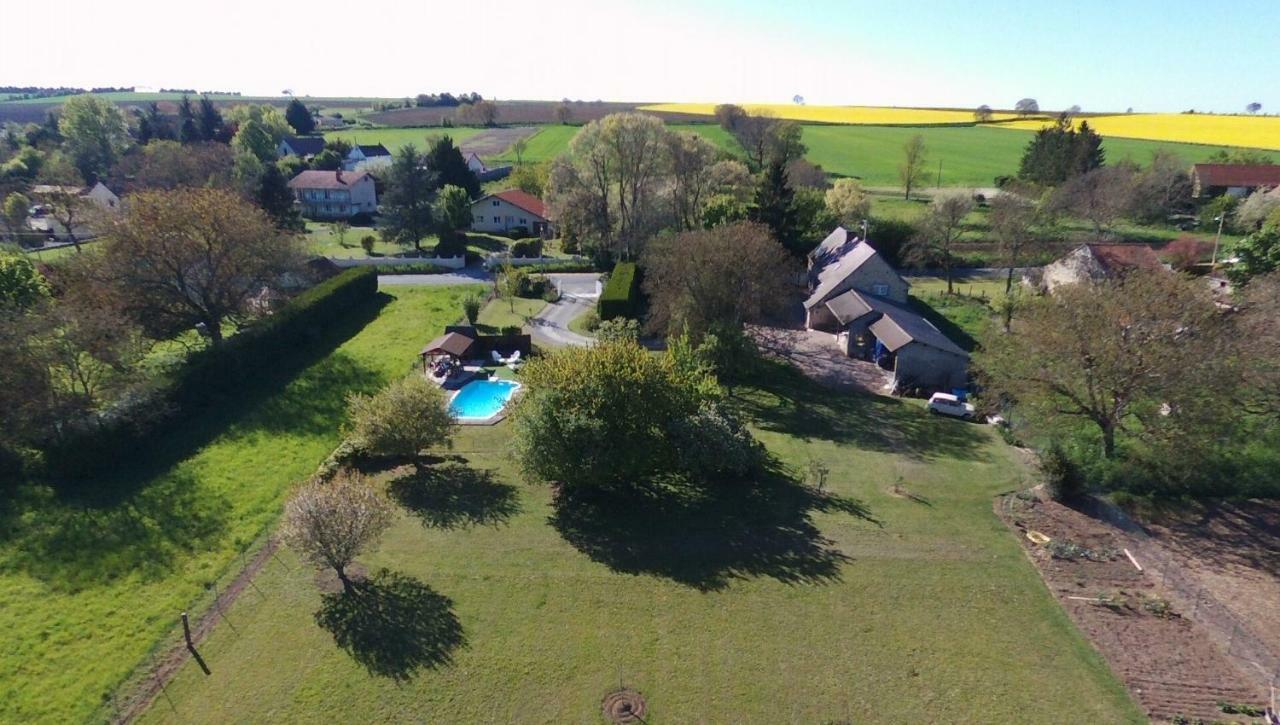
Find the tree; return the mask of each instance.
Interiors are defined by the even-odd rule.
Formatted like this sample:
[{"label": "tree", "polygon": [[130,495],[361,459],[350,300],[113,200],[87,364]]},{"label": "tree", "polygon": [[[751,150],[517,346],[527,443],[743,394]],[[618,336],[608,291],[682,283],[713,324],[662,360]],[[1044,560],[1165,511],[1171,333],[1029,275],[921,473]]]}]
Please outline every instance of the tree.
[{"label": "tree", "polygon": [[143,147],[140,153],[130,155],[122,164],[126,169],[126,174],[133,177],[132,189],[155,189],[170,190],[185,187],[226,186],[230,183],[234,160],[234,153],[227,145],[215,143],[195,143],[183,145],[171,140],[157,139]]},{"label": "tree", "polygon": [[775,239],[792,252],[798,255],[804,252],[798,234],[796,210],[794,204],[794,193],[790,186],[785,169],[784,162],[780,159],[773,159],[762,174],[757,187],[753,205],[749,215],[752,221],[767,226]]},{"label": "tree", "polygon": [[802,160],[808,149],[802,141],[802,128],[797,122],[788,120],[777,120],[768,127],[767,148],[768,157],[781,159],[786,163]]},{"label": "tree", "polygon": [[710,229],[748,220],[750,210],[746,204],[732,195],[724,194],[718,194],[708,199],[707,203],[703,210],[703,228]]},{"label": "tree", "polygon": [[123,217],[115,221],[108,233],[100,259],[101,277],[111,285],[121,301],[122,308],[154,339],[163,339],[200,325],[215,347],[222,344],[224,323],[242,321],[255,312],[252,302],[264,288],[274,288],[282,275],[298,268],[302,253],[297,238],[281,235],[266,214],[230,191],[215,189],[182,189],[168,192],[152,191],[134,194]]},{"label": "tree", "polygon": [[827,190],[824,197],[827,208],[839,219],[839,223],[847,228],[856,228],[868,217],[871,207],[871,199],[856,179],[837,179],[831,189]]},{"label": "tree", "polygon": [[1039,215],[1036,204],[1018,195],[1001,193],[991,199],[988,218],[992,234],[999,244],[1001,255],[1001,262],[1007,269],[1005,293],[1010,294],[1013,289],[1014,270],[1026,262],[1032,247],[1038,243],[1038,237],[1035,229]]},{"label": "tree", "polygon": [[778,123],[778,119],[766,114],[743,115],[735,121],[732,132],[746,152],[749,163],[753,169],[762,169],[770,159],[770,152],[774,149],[775,127]]},{"label": "tree", "polygon": [[795,263],[764,225],[750,223],[739,223],[710,229],[656,237],[649,244],[642,258],[645,273],[643,286],[650,303],[647,325],[650,330],[674,333],[687,328],[695,335],[700,335],[715,326],[738,327],[747,322],[759,321],[777,312],[791,296]]},{"label": "tree", "polygon": [[1237,284],[1247,284],[1251,279],[1275,272],[1280,266],[1280,227],[1270,225],[1246,237],[1236,244],[1234,252],[1239,261],[1226,270],[1229,278]]},{"label": "tree", "polygon": [[451,185],[445,185],[438,194],[435,203],[433,213],[440,238],[440,244],[437,248],[437,256],[446,256],[444,252],[453,253],[459,251],[465,252],[465,236],[460,232],[469,227],[472,221],[471,206],[471,198],[465,189]]},{"label": "tree", "polygon": [[115,104],[92,95],[83,95],[71,98],[64,104],[59,122],[59,131],[64,138],[64,148],[86,182],[92,182],[112,168],[127,146],[129,141],[128,126],[123,113]]},{"label": "tree", "polygon": [[310,168],[320,170],[335,171],[342,168],[344,158],[332,149],[324,148],[310,160]]},{"label": "tree", "polygon": [[0,209],[0,216],[3,220],[4,225],[11,235],[15,236],[25,229],[25,224],[31,205],[31,200],[25,195],[16,191],[5,196],[3,205]]},{"label": "tree", "polygon": [[827,208],[825,201],[825,194],[821,189],[800,187],[795,193],[792,206],[795,216],[798,242],[791,248],[794,253],[806,255],[816,246],[817,241],[826,237],[839,223],[839,218]]},{"label": "tree", "polygon": [[282,537],[288,545],[316,566],[333,568],[348,595],[355,591],[346,571],[357,555],[375,545],[392,522],[393,514],[390,504],[358,472],[342,471],[330,481],[313,480],[302,486],[285,507]]},{"label": "tree", "polygon": [[1037,101],[1032,98],[1024,98],[1015,103],[1015,109],[1021,116],[1026,116],[1039,113],[1039,106]]},{"label": "tree", "polygon": [[1192,181],[1185,163],[1176,155],[1164,149],[1160,149],[1153,153],[1150,164],[1137,173],[1133,181],[1127,214],[1136,220],[1147,223],[1166,222],[1171,215],[1185,213],[1192,209]]},{"label": "tree", "polygon": [[174,139],[174,133],[167,118],[162,114],[157,102],[151,102],[145,109],[135,108],[134,112],[137,123],[136,137],[139,144],[145,145],[157,140],[170,140]]},{"label": "tree", "polygon": [[907,141],[903,148],[904,154],[904,161],[899,167],[899,178],[904,189],[904,198],[909,200],[913,189],[920,183],[925,172],[925,166],[927,159],[927,147],[923,136],[918,134]]},{"label": "tree", "polygon": [[1221,149],[1210,155],[1206,162],[1211,163],[1241,165],[1270,165],[1274,163],[1273,157],[1263,151],[1252,149],[1234,148],[1229,150]]},{"label": "tree", "polygon": [[526,138],[520,137],[511,145],[511,151],[515,154],[517,167],[523,165],[523,155],[527,149],[528,145]]},{"label": "tree", "polygon": [[714,174],[714,165],[718,152],[714,144],[695,134],[673,133],[667,135],[666,141],[670,160],[671,194],[677,230],[689,230],[702,228],[702,213],[708,197],[713,193],[717,180]]},{"label": "tree", "polygon": [[1056,210],[1063,210],[1093,223],[1096,235],[1103,236],[1117,220],[1131,210],[1135,177],[1133,169],[1127,166],[1116,166],[1096,169],[1069,179],[1055,191],[1050,200],[1051,207]]},{"label": "tree", "polygon": [[371,395],[354,394],[348,398],[348,440],[359,450],[369,455],[416,458],[422,451],[434,447],[450,445],[456,422],[443,391],[420,375],[412,374],[392,383],[378,393]]},{"label": "tree", "polygon": [[315,129],[315,120],[310,110],[296,98],[292,98],[287,106],[285,113],[285,117],[290,126],[300,135],[311,134]]},{"label": "tree", "polygon": [[433,221],[432,207],[437,182],[436,174],[427,168],[425,159],[412,144],[406,144],[396,154],[387,174],[386,190],[382,198],[382,224],[381,233],[384,239],[402,244],[412,244],[415,250],[421,252],[421,239],[431,232]]},{"label": "tree", "polygon": [[499,114],[499,110],[496,104],[490,101],[481,100],[464,106],[459,110],[458,115],[463,122],[476,125],[491,126],[495,125]]},{"label": "tree", "polygon": [[608,342],[585,348],[567,348],[533,360],[524,368],[525,395],[513,416],[516,457],[527,479],[557,484],[564,494],[587,489],[633,490],[644,484],[651,475],[679,467],[679,454],[667,430],[672,422],[691,419],[712,392],[713,380],[680,375],[669,355],[652,355],[634,342]]},{"label": "tree", "polygon": [[1232,379],[1224,368],[1232,357],[1224,353],[1224,324],[1203,284],[1162,272],[1134,272],[1120,281],[1066,285],[1026,305],[1013,335],[995,331],[983,336],[975,361],[988,397],[1013,401],[1016,411],[1047,436],[1083,421],[1094,431],[1103,458],[1115,458],[1122,438],[1153,444],[1189,433],[1211,418],[1212,406],[1229,399],[1223,387]]},{"label": "tree", "polygon": [[50,288],[46,279],[23,254],[0,251],[0,315],[28,310],[50,296]]},{"label": "tree", "polygon": [[250,153],[264,163],[274,163],[277,152],[277,142],[263,123],[255,118],[250,118],[241,123],[232,141],[232,147],[238,151]]},{"label": "tree", "polygon": [[517,167],[513,170],[509,178],[511,185],[540,199],[543,195],[548,181],[549,167],[545,164],[526,164]]},{"label": "tree", "polygon": [[293,191],[288,187],[288,181],[275,163],[268,163],[264,165],[254,199],[279,229],[299,231],[305,229],[305,224],[302,220],[296,207]]},{"label": "tree", "polygon": [[562,103],[555,108],[554,113],[556,122],[562,125],[568,125],[572,119],[572,110],[567,103]]},{"label": "tree", "polygon": [[733,104],[720,104],[715,107],[713,113],[722,129],[734,133],[740,121],[748,116],[748,112],[740,106]]},{"label": "tree", "polygon": [[189,96],[185,94],[180,99],[178,114],[179,119],[178,140],[183,144],[198,142],[203,140],[196,119],[196,115]]},{"label": "tree", "polygon": [[76,232],[89,222],[97,218],[95,203],[83,196],[79,173],[60,154],[51,158],[42,169],[41,177],[44,182],[34,196],[46,209],[48,213],[62,228],[78,253],[81,249],[80,238]]},{"label": "tree", "polygon": [[1280,209],[1280,187],[1271,190],[1260,189],[1252,193],[1240,204],[1235,213],[1235,223],[1239,228],[1248,232],[1254,232],[1261,228],[1276,211]]},{"label": "tree", "polygon": [[1023,180],[1045,185],[1055,185],[1103,166],[1105,159],[1102,138],[1084,121],[1076,131],[1070,119],[1066,114],[1061,114],[1054,124],[1038,131],[1029,143],[1022,157],[1018,177]]},{"label": "tree", "polygon": [[953,266],[955,261],[954,248],[963,233],[963,220],[974,208],[972,197],[968,192],[961,190],[947,190],[937,194],[931,202],[929,209],[907,251],[908,259],[919,264],[938,264],[942,266],[947,284],[947,294],[953,294]]},{"label": "tree", "polygon": [[450,185],[464,189],[472,199],[478,198],[480,191],[480,183],[474,172],[469,167],[459,148],[455,144],[450,136],[444,135],[431,141],[424,160],[426,164],[437,176],[437,183],[441,186]]},{"label": "tree", "polygon": [[207,142],[212,141],[225,140],[222,136],[224,129],[224,118],[206,93],[200,99],[197,123],[199,129],[200,139]]},{"label": "tree", "polygon": [[976,108],[973,115],[976,123],[986,123],[991,121],[993,117],[991,106],[984,104]]},{"label": "tree", "polygon": [[526,271],[513,265],[509,258],[503,260],[498,277],[495,282],[498,293],[509,302],[510,311],[514,313],[514,300],[526,285],[528,276]]},{"label": "tree", "polygon": [[1261,103],[1257,102],[1250,102],[1246,107],[1246,111],[1251,114],[1255,114],[1261,111],[1263,107]]},{"label": "tree", "polygon": [[470,325],[475,326],[484,302],[484,298],[478,294],[470,294],[464,298],[462,302],[464,315]]},{"label": "tree", "polygon": [[820,191],[824,191],[830,187],[826,172],[820,166],[802,158],[797,158],[790,161],[786,164],[787,175],[791,186],[795,189],[812,189]]}]

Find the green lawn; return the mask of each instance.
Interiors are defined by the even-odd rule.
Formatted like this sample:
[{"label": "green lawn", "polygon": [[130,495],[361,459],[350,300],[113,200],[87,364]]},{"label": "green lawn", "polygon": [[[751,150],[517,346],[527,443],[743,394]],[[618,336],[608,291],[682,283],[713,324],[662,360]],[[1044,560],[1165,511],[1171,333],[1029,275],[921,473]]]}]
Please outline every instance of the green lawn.
[{"label": "green lawn", "polygon": [[21,487],[0,504],[0,657],[0,678],[7,696],[0,698],[0,722],[80,722],[106,718],[102,702],[160,638],[171,635],[179,613],[237,560],[235,555],[276,521],[286,490],[313,472],[338,441],[346,394],[352,391],[368,391],[409,370],[421,345],[459,317],[465,288],[396,288],[381,296],[382,309],[353,310],[349,318],[336,320],[316,349],[297,351],[297,359],[272,360],[238,398],[184,423],[143,454],[124,453],[109,464],[112,471],[77,495],[34,486]]},{"label": "green lawn", "polygon": [[547,305],[546,301],[539,298],[530,298],[516,297],[514,298],[496,298],[487,303],[481,311],[477,321],[477,327],[482,330],[495,333],[506,327],[522,327],[527,323],[528,319],[539,312]]},{"label": "green lawn", "polygon": [[[917,128],[854,126],[805,126],[803,139],[810,149],[807,158],[833,174],[860,178],[869,186],[900,186],[898,167],[902,160],[904,144],[914,135],[923,135],[929,151],[924,186],[932,187],[937,184],[939,162],[942,163],[942,186],[990,187],[998,175],[1016,175],[1022,153],[1035,132],[991,127]],[[1161,147],[1178,155],[1189,165],[1204,160],[1222,147],[1111,138],[1104,138],[1107,161],[1113,163],[1127,158],[1144,165],[1148,162],[1153,151]]]},{"label": "green lawn", "polygon": [[379,548],[361,559],[371,572],[385,567],[408,578],[385,588],[380,613],[349,629],[351,651],[385,675],[371,675],[312,617],[322,606],[315,573],[287,552],[258,576],[255,589],[244,594],[201,648],[215,675],[207,678],[189,661],[145,716],[148,722],[291,721],[598,722],[602,697],[620,684],[638,689],[649,701],[648,722],[1027,722],[1052,720],[1069,711],[1078,722],[1144,722],[1120,684],[1046,591],[1016,541],[991,512],[994,494],[1025,485],[1029,474],[1014,452],[984,427],[926,416],[920,403],[831,393],[784,369],[774,368],[764,388],[743,390],[738,404],[770,451],[792,469],[820,459],[831,469],[826,495],[793,484],[763,484],[754,492],[727,490],[685,507],[659,511],[643,505],[611,514],[595,529],[555,516],[549,488],[522,484],[508,454],[509,424],[461,429],[447,461],[416,472],[401,469],[388,484],[405,508]]},{"label": "green lawn", "polygon": [[[534,133],[526,138],[527,147],[522,156],[523,163],[538,163],[550,161],[566,151],[571,140],[581,130],[581,126],[573,125],[542,125]],[[497,156],[494,160],[505,163],[515,163],[516,157],[509,147],[505,152]]]},{"label": "green lawn", "polygon": [[325,139],[341,138],[353,144],[382,144],[394,154],[406,144],[414,144],[420,152],[425,152],[429,147],[428,139],[446,135],[450,136],[456,144],[485,130],[477,127],[464,127],[442,128],[381,128],[347,129],[324,132]]},{"label": "green lawn", "polygon": [[[361,238],[368,235],[374,236],[376,240],[372,256],[394,256],[402,254],[409,250],[406,246],[391,242],[384,241],[375,227],[349,227],[341,243],[329,223],[308,221],[306,227],[306,239],[307,249],[312,253],[329,257],[344,258],[364,258],[369,256],[360,244]],[[433,236],[422,243],[428,248],[437,242]]]}]

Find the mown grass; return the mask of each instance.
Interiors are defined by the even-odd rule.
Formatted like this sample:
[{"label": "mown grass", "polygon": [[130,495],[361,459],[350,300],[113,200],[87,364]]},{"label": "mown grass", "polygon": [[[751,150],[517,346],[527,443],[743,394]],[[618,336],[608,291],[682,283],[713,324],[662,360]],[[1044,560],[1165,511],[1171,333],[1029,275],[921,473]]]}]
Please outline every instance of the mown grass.
[{"label": "mown grass", "polygon": [[[525,139],[527,147],[521,156],[522,163],[540,163],[550,161],[566,151],[572,139],[582,128],[577,125],[543,125]],[[495,158],[496,161],[515,164],[516,154],[509,147]]]},{"label": "mown grass", "polygon": [[[400,720],[447,722],[596,722],[604,694],[622,685],[638,689],[649,702],[648,722],[1025,722],[1054,719],[1061,711],[1087,722],[1143,722],[1123,688],[1049,595],[1011,535],[992,513],[992,495],[1025,484],[1028,471],[987,428],[926,416],[919,403],[832,393],[785,369],[772,367],[759,388],[742,389],[736,403],[784,469],[796,471],[819,459],[831,469],[824,493],[785,479],[718,493],[701,502],[659,511],[643,505],[615,511],[595,528],[565,518],[546,487],[524,485],[508,455],[509,423],[462,429],[447,459],[416,473],[406,470],[383,477],[402,511],[380,547],[361,559],[372,573],[385,566],[395,575],[377,577],[378,600],[393,603],[378,617],[336,624],[345,610],[321,599],[314,572],[287,553],[258,577],[258,590],[242,596],[200,650],[215,674],[207,678],[188,662],[143,718],[149,722]],[[323,609],[328,631],[312,615]],[[330,631],[343,633],[342,649]]]},{"label": "mown grass", "polygon": [[[373,249],[373,256],[396,256],[404,253],[410,248],[397,243],[384,241],[377,228],[353,226],[348,228],[341,242],[330,223],[307,221],[305,239],[308,250],[314,254],[338,258],[364,258],[370,256],[361,245],[361,237],[372,235],[376,240]],[[423,242],[424,246],[429,248],[437,242],[433,236]]]},{"label": "mown grass", "polygon": [[1,722],[81,722],[93,719],[104,699],[159,639],[173,629],[179,613],[230,565],[238,553],[277,519],[286,490],[310,473],[337,443],[347,393],[370,390],[409,370],[422,343],[458,317],[464,288],[392,288],[375,305],[335,321],[318,345],[288,358],[264,362],[260,373],[239,395],[156,441],[152,449],[106,463],[102,478],[74,491],[34,484],[0,492],[0,678],[6,696],[0,699]]},{"label": "mown grass", "polygon": [[490,301],[482,308],[477,320],[477,327],[484,332],[496,333],[507,327],[523,327],[529,319],[539,312],[547,305],[546,301],[539,298],[512,297],[514,298],[496,298]]},{"label": "mown grass", "polygon": [[[902,161],[904,143],[917,134],[924,137],[928,150],[927,162],[922,187],[936,186],[940,161],[942,186],[992,187],[997,176],[1016,175],[1023,152],[1034,132],[989,127],[907,128],[852,126],[804,126],[803,139],[809,148],[807,158],[832,174],[860,178],[868,186],[900,186],[898,168]],[[1128,158],[1145,166],[1156,149],[1164,149],[1177,155],[1188,165],[1205,160],[1221,147],[1104,137],[1104,147],[1109,164]]]}]

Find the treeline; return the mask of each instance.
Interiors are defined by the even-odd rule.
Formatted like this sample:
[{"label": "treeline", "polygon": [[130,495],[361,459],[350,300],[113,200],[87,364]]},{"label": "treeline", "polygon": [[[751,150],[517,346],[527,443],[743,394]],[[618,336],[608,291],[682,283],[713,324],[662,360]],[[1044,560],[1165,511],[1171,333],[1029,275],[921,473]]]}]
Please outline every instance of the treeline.
[{"label": "treeline", "polygon": [[414,106],[419,107],[455,107],[465,104],[476,103],[485,99],[479,94],[474,92],[455,95],[447,92],[436,94],[418,94],[414,100]]},{"label": "treeline", "polygon": [[136,87],[97,87],[89,89],[68,87],[34,87],[0,86],[0,94],[8,94],[7,100],[18,100],[53,97],[91,93],[134,92]]}]

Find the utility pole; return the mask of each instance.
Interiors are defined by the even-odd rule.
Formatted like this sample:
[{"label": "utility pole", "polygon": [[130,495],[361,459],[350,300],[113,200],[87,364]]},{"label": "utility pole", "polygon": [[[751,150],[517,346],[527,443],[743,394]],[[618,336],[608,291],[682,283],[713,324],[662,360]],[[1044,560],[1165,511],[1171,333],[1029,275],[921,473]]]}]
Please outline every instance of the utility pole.
[{"label": "utility pole", "polygon": [[936,188],[941,188],[942,170],[942,166],[943,164],[942,159],[939,159],[937,182]]},{"label": "utility pole", "polygon": [[1216,220],[1219,224],[1215,237],[1213,256],[1212,255],[1211,271],[1216,269],[1217,260],[1219,251],[1219,244],[1225,221],[1225,212],[1218,216]]}]

